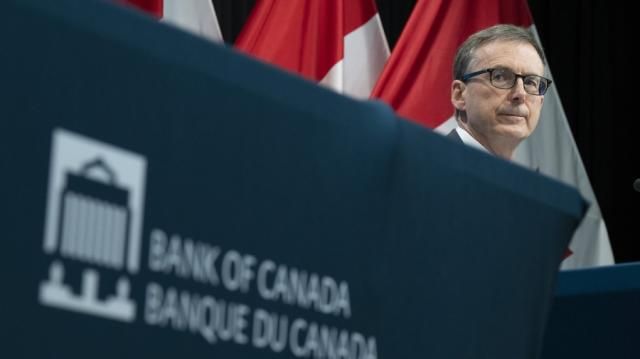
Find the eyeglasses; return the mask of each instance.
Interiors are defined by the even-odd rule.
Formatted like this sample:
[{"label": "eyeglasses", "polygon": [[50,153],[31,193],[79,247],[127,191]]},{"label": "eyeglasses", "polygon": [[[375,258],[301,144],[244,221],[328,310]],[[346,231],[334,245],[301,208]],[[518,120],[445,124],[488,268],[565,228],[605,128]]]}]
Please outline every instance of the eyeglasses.
[{"label": "eyeglasses", "polygon": [[490,73],[490,83],[495,87],[501,89],[510,89],[514,87],[518,78],[522,78],[525,92],[534,95],[544,95],[553,81],[542,76],[534,75],[520,75],[507,68],[488,68],[463,75],[461,81],[466,82],[470,79],[481,74],[486,73]]}]

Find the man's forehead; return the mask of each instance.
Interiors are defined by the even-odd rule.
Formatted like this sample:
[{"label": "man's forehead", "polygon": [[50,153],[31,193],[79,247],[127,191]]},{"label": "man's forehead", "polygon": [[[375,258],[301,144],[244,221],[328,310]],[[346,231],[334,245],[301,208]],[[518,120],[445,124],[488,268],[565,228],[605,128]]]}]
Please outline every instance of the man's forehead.
[{"label": "man's forehead", "polygon": [[[527,67],[540,67],[541,70],[544,70],[544,65],[534,46],[527,42],[521,41],[508,41],[498,40],[483,44],[473,51],[470,65],[495,65],[504,62],[516,62],[522,65],[527,65]],[[510,64],[504,63],[505,66]]]}]

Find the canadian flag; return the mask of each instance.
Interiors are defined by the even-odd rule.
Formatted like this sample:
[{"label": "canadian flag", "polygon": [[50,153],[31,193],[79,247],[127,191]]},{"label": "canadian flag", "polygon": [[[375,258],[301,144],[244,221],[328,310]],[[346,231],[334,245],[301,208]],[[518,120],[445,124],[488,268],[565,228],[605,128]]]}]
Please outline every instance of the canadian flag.
[{"label": "canadian flag", "polygon": [[132,5],[149,13],[159,18],[161,22],[167,23],[212,41],[222,42],[223,38],[214,8],[211,0],[119,0],[119,2]]},{"label": "canadian flag", "polygon": [[[447,133],[456,126],[453,107],[450,100],[450,87],[452,80],[452,63],[458,46],[471,34],[484,28],[501,23],[507,23],[529,28],[535,36],[538,36],[525,0],[481,0],[467,1],[419,0],[372,94],[390,104],[401,116],[435,129],[440,132]],[[613,264],[613,257],[604,221],[571,132],[555,86],[552,86],[546,95],[538,127],[530,137],[519,146],[514,157],[516,161],[530,168],[537,168],[541,172],[576,187],[591,204],[587,215],[575,233],[570,244],[571,253],[562,263],[563,269]],[[546,77],[551,77],[550,70]]]},{"label": "canadian flag", "polygon": [[389,55],[388,46],[374,0],[317,0],[295,1],[258,0],[235,44],[236,48],[246,53],[340,92],[359,98],[368,98],[375,83]]}]

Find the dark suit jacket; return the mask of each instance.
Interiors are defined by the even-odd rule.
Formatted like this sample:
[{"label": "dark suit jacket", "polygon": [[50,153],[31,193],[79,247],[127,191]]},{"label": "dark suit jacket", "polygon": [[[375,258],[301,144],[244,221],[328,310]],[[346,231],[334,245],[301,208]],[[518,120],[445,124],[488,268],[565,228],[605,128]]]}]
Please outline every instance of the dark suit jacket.
[{"label": "dark suit jacket", "polygon": [[[463,143],[462,139],[460,137],[455,129],[453,130],[452,130],[445,136],[457,142]],[[538,173],[540,172],[540,171],[539,167],[535,167],[535,168],[531,169]]]},{"label": "dark suit jacket", "polygon": [[462,139],[460,137],[455,129],[453,129],[445,136],[449,138],[450,138],[457,142],[463,143]]}]

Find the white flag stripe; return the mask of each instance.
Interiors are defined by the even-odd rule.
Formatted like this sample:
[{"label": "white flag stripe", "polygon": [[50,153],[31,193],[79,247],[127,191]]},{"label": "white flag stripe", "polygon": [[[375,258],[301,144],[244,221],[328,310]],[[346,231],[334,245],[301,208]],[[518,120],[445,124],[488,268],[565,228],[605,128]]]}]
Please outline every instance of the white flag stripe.
[{"label": "white flag stripe", "polygon": [[608,265],[614,264],[613,256],[607,233],[605,224],[598,212],[598,204],[594,202],[590,207],[588,212],[580,226],[575,232],[571,243],[570,248],[574,253],[569,257],[563,261],[561,269],[569,269]]},{"label": "white flag stripe", "polygon": [[338,92],[362,99],[368,99],[389,55],[389,49],[379,16],[378,13],[364,24],[345,36],[344,43],[343,58],[334,65],[319,83]]},{"label": "white flag stripe", "polygon": [[[514,160],[532,169],[538,169],[543,173],[577,188],[581,194],[590,204],[587,214],[580,226],[576,231],[570,244],[570,248],[574,253],[562,262],[562,269],[567,269],[594,266],[611,265],[614,261],[607,231],[596,199],[563,109],[557,90],[557,82],[546,92],[538,126],[532,135],[519,146],[514,156]],[[536,38],[540,42],[534,25],[530,29]],[[553,80],[548,64],[548,71],[547,76]]]},{"label": "white flag stripe", "polygon": [[389,56],[389,49],[379,15],[377,13],[364,24],[345,36],[344,43],[344,93],[359,98],[365,99],[369,97],[374,86]]},{"label": "white flag stripe", "polygon": [[344,61],[341,60],[334,64],[324,77],[319,83],[321,85],[343,94],[344,85],[343,66]]},{"label": "white flag stripe", "polygon": [[221,42],[223,41],[222,35],[214,8],[211,0],[164,0],[163,5],[163,17],[161,21],[175,26],[192,33],[203,37],[212,41]]}]

